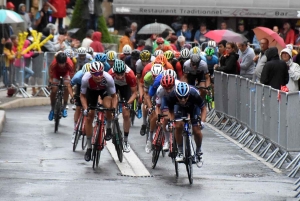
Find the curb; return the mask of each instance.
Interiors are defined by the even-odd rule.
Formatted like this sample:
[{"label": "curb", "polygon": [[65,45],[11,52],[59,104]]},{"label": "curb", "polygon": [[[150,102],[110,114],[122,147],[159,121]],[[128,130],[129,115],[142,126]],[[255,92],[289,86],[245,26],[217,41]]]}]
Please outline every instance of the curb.
[{"label": "curb", "polygon": [[2,131],[3,130],[6,118],[6,115],[4,110],[0,110],[0,135]]},{"label": "curb", "polygon": [[50,105],[50,98],[48,97],[41,97],[37,98],[25,98],[14,100],[10,102],[5,103],[0,105],[0,110],[12,109],[15,108],[26,107],[35,106]]}]

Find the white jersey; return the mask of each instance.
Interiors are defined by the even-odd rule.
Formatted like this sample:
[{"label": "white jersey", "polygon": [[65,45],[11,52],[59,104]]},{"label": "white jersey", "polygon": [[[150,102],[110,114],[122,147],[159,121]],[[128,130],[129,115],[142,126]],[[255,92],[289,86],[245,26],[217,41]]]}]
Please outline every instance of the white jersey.
[{"label": "white jersey", "polygon": [[[167,93],[167,91],[160,85],[157,90],[156,93],[156,104],[160,105],[163,98],[164,97],[165,97],[169,95],[169,93]],[[180,81],[176,79],[175,82],[175,86],[179,84],[180,82]]]},{"label": "white jersey", "polygon": [[205,74],[209,73],[207,63],[205,61],[201,60],[197,69],[194,69],[192,66],[191,68],[190,59],[186,61],[183,66],[183,72],[186,74],[191,74],[195,75],[199,73],[204,72],[204,74]]},{"label": "white jersey", "polygon": [[81,93],[85,95],[88,88],[92,90],[106,90],[109,95],[115,94],[116,92],[115,85],[114,81],[112,77],[109,73],[105,72],[103,72],[103,76],[101,81],[96,83],[93,79],[91,74],[90,72],[86,72],[83,77],[81,83]]}]

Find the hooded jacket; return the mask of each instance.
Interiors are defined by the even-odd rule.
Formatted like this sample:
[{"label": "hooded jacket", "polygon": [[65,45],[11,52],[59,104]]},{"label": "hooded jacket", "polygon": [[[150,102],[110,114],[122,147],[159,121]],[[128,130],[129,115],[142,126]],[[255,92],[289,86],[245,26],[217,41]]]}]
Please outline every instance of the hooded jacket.
[{"label": "hooded jacket", "polygon": [[15,52],[12,50],[10,50],[4,47],[3,49],[3,53],[5,56],[5,67],[10,67],[10,64],[12,64],[15,58]]},{"label": "hooded jacket", "polygon": [[122,53],[123,48],[127,43],[133,50],[134,48],[134,47],[129,37],[125,35],[123,35],[120,40],[119,47],[119,53]]},{"label": "hooded jacket", "polygon": [[234,52],[233,52],[228,55],[225,56],[223,55],[224,58],[220,62],[220,67],[217,67],[216,70],[219,71],[223,71],[224,73],[233,74],[237,74],[237,61],[239,57],[239,55]]},{"label": "hooded jacket", "polygon": [[101,42],[102,37],[102,33],[100,32],[94,32],[92,36],[92,38],[93,42],[90,45],[91,48],[93,48],[94,52],[104,52],[104,48]]},{"label": "hooded jacket", "polygon": [[289,92],[292,92],[299,91],[298,81],[300,78],[300,66],[296,63],[293,62],[292,57],[292,51],[290,49],[286,48],[280,52],[280,57],[282,60],[281,56],[283,52],[285,52],[289,54],[290,58],[291,59],[287,62],[285,63],[288,65],[289,69],[288,71],[289,75],[289,81],[287,85]]},{"label": "hooded jacket", "polygon": [[262,84],[268,85],[275,89],[281,90],[281,86],[285,86],[289,81],[289,77],[288,68],[287,64],[279,59],[278,50],[276,47],[272,47],[267,50],[266,50],[265,54],[267,59],[267,61],[263,69],[260,80]]}]

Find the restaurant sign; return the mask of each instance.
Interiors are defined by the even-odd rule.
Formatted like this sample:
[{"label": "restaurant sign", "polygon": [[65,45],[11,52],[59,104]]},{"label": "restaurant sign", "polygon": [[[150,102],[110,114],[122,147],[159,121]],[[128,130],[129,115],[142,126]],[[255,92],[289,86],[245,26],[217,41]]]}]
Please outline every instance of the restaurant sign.
[{"label": "restaurant sign", "polygon": [[206,16],[229,17],[241,17],[264,18],[300,18],[300,11],[288,9],[275,9],[241,8],[227,8],[205,7],[193,7],[189,8],[175,7],[168,6],[168,8],[149,6],[124,5],[117,4],[113,6],[113,14],[121,14],[144,15],[158,15],[191,16]]}]

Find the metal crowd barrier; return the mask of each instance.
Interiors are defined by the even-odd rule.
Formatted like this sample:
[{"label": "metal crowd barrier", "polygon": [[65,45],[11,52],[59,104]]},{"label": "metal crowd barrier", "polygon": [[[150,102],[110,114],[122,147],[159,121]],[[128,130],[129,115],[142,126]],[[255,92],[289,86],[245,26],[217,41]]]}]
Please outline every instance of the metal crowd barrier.
[{"label": "metal crowd barrier", "polygon": [[[209,115],[208,122],[212,123],[220,129],[224,130],[241,143],[260,155],[262,157],[267,157],[266,161],[271,162],[277,159],[273,167],[281,168],[285,161],[290,163],[286,168],[293,168],[289,176],[295,176],[300,169],[300,92],[296,92],[288,93],[277,90],[265,85],[257,83],[237,75],[230,75],[222,72],[214,71],[215,83],[214,87],[215,113]],[[290,153],[297,155],[293,160]]]}]

